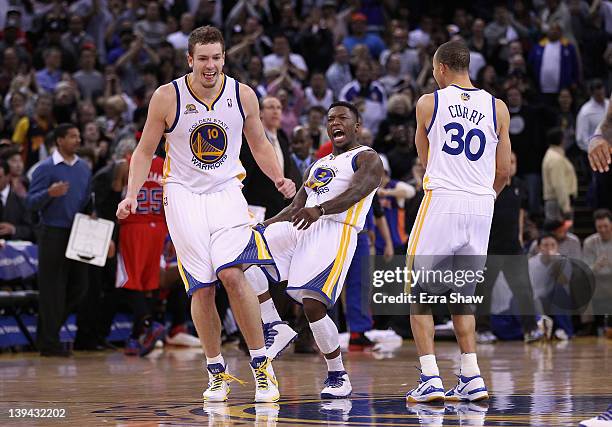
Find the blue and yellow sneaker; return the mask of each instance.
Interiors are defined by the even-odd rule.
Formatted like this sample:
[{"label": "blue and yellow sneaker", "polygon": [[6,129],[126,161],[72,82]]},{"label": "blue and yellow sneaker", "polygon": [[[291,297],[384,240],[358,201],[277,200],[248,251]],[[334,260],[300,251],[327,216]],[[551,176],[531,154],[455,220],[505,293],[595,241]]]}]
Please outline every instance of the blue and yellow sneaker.
[{"label": "blue and yellow sneaker", "polygon": [[443,401],[445,396],[442,381],[440,376],[427,376],[421,373],[417,387],[409,391],[406,395],[406,400],[409,402],[421,403],[426,402]]},{"label": "blue and yellow sneaker", "polygon": [[229,384],[230,382],[235,381],[241,384],[244,384],[244,382],[226,372],[226,366],[220,363],[206,365],[209,377],[208,388],[203,393],[203,400],[210,402],[222,402],[226,401],[231,390]]}]

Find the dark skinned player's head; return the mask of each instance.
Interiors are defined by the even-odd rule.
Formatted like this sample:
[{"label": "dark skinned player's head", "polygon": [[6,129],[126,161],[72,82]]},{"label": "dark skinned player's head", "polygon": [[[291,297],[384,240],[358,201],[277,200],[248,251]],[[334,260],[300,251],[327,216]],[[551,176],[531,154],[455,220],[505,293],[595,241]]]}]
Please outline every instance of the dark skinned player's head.
[{"label": "dark skinned player's head", "polygon": [[331,104],[327,113],[328,117],[327,132],[335,149],[343,149],[347,146],[357,144],[357,138],[361,124],[359,112],[357,108],[352,104],[347,102],[339,101]]}]

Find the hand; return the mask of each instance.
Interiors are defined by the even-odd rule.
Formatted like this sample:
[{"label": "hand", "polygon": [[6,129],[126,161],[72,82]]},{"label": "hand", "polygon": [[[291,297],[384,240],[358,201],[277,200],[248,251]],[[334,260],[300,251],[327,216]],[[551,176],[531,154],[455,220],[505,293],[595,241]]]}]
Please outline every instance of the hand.
[{"label": "hand", "polygon": [[16,227],[13,225],[7,222],[1,222],[0,225],[0,236],[11,236],[15,235],[16,231]]},{"label": "hand", "polygon": [[601,255],[597,260],[594,265],[594,270],[599,270],[603,269],[607,266],[608,262],[607,257],[606,255]]},{"label": "hand", "polygon": [[309,207],[307,208],[302,208],[292,217],[293,225],[299,229],[297,230],[305,230],[309,228],[311,224],[318,220],[321,215],[321,210],[317,207]]},{"label": "hand", "polygon": [[54,197],[60,197],[64,195],[68,192],[69,186],[69,182],[63,181],[59,181],[54,183],[48,188],[48,192],[49,196]]},{"label": "hand", "polygon": [[278,191],[286,198],[291,198],[296,194],[296,188],[294,183],[292,180],[283,177],[279,179],[274,183]]},{"label": "hand", "polygon": [[116,215],[118,219],[123,219],[127,218],[131,214],[135,214],[138,204],[136,198],[132,197],[127,197],[119,203]]},{"label": "hand", "polygon": [[392,244],[390,243],[385,245],[383,256],[386,263],[387,262],[391,261],[394,255],[394,248]]},{"label": "hand", "polygon": [[609,166],[612,161],[612,146],[608,142],[608,141],[601,137],[597,137],[592,140],[589,145],[588,156],[590,164],[593,170],[602,173],[610,170]]},{"label": "hand", "polygon": [[389,192],[387,189],[383,188],[379,188],[377,191],[377,193],[378,197],[383,198],[387,196],[388,196]]}]

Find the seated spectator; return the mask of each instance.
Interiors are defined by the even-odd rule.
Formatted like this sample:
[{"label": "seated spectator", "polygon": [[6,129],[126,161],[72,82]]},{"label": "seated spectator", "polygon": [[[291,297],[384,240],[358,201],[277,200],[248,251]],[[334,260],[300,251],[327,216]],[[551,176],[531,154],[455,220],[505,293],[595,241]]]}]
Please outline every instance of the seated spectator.
[{"label": "seated spectator", "polygon": [[59,83],[62,77],[62,73],[60,69],[62,56],[61,51],[55,47],[51,47],[44,52],[44,61],[45,67],[36,73],[36,77],[37,85],[43,90],[49,93],[53,93],[57,84]]},{"label": "seated spectator", "polygon": [[294,129],[290,144],[291,156],[301,176],[303,177],[306,171],[316,160],[312,152],[312,139],[307,129],[303,126],[299,126]]},{"label": "seated spectator", "polygon": [[429,45],[432,38],[431,33],[432,35],[433,23],[431,17],[423,15],[420,20],[418,26],[413,30],[409,32],[408,39],[408,45],[412,48],[418,49],[423,48]]},{"label": "seated spectator", "polygon": [[305,90],[306,104],[306,108],[310,108],[316,106],[320,106],[326,111],[334,100],[334,96],[332,90],[327,87],[327,83],[325,77],[322,73],[312,73],[310,80],[310,85]]},{"label": "seated spectator", "polygon": [[43,94],[38,97],[36,101],[34,113],[31,117],[26,116],[20,119],[15,128],[12,138],[13,142],[21,145],[21,151],[25,164],[25,168],[28,169],[35,163],[47,157],[48,153],[44,144],[46,135],[53,128],[55,121],[53,114],[53,97],[49,94]]},{"label": "seated spectator", "polygon": [[577,197],[577,177],[573,164],[566,158],[563,146],[564,136],[561,128],[553,128],[547,132],[547,142],[549,146],[543,159],[542,167],[543,195],[545,206],[545,218],[548,220],[560,220],[564,218],[570,218],[572,214],[571,197]]},{"label": "seated spectator", "polygon": [[319,106],[308,108],[307,116],[306,127],[312,140],[313,148],[316,150],[327,141],[329,140],[326,127],[324,125],[324,120],[326,117],[326,110]]},{"label": "seated spectator", "polygon": [[595,133],[595,131],[604,118],[608,109],[609,100],[606,95],[606,89],[603,83],[600,79],[593,79],[589,85],[589,91],[591,96],[589,100],[583,104],[578,113],[576,120],[576,142],[579,148],[588,153],[588,146],[590,139]]},{"label": "seated spectator", "polygon": [[350,56],[347,49],[344,45],[340,44],[336,46],[334,56],[334,62],[330,65],[325,74],[329,86],[336,98],[339,96],[341,91],[344,86],[351,82],[352,78],[352,75],[350,67]]},{"label": "seated spectator", "polygon": [[[543,233],[553,235],[556,240],[559,254],[572,259],[581,259],[582,253],[580,239],[574,234],[568,231],[573,222],[567,220],[565,221],[554,220],[550,221],[546,221],[543,226]],[[528,252],[530,257],[536,255],[538,252],[538,242],[534,241],[531,245]]]},{"label": "seated spectator", "polygon": [[356,104],[362,102],[363,104],[361,112],[363,125],[376,134],[380,123],[384,119],[386,108],[386,94],[384,89],[381,84],[372,78],[373,71],[371,62],[362,62],[357,65],[355,76],[357,78],[348,84],[342,89],[339,99]]},{"label": "seated spectator", "polygon": [[401,58],[399,53],[394,53],[388,56],[386,63],[384,63],[385,69],[385,73],[379,80],[388,95],[391,95],[399,91],[406,83],[410,81],[410,77],[401,73]]},{"label": "seated spectator", "polygon": [[9,183],[11,187],[11,191],[15,193],[18,197],[25,198],[27,194],[29,183],[28,179],[24,175],[24,163],[19,148],[13,147],[2,153],[2,159],[6,161],[9,167]]},{"label": "seated spectator", "polygon": [[32,225],[30,212],[27,210],[24,197],[18,195],[11,189],[11,177],[8,163],[4,160],[0,160],[0,238],[7,240],[20,240],[35,241]]},{"label": "seated spectator", "polygon": [[364,44],[368,49],[372,57],[376,60],[378,60],[381,54],[385,49],[385,43],[378,35],[366,32],[367,28],[367,16],[362,13],[356,12],[351,15],[350,24],[350,34],[344,38],[343,43],[349,52],[350,54],[354,47],[359,44]]},{"label": "seated spectator", "polygon": [[263,59],[264,72],[271,69],[279,69],[286,68],[289,75],[293,78],[302,81],[306,78],[308,71],[304,58],[300,55],[292,52],[290,50],[289,42],[286,36],[282,34],[277,34],[273,40],[273,53],[266,55]]}]

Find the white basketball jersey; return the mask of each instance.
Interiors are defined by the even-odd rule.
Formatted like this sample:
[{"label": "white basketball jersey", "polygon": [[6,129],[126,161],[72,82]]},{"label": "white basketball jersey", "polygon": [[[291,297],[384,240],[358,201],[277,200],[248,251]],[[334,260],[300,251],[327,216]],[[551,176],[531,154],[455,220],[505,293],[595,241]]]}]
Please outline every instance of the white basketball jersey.
[{"label": "white basketball jersey", "polygon": [[166,143],[166,156],[164,167],[163,183],[178,183],[188,188],[191,192],[199,194],[218,192],[231,185],[240,185],[246,174],[239,158],[242,141],[244,114],[239,97],[239,83],[234,79],[221,73],[222,85],[219,93],[210,105],[198,98],[190,86],[187,75],[172,81],[176,94],[176,112],[175,119],[171,127],[165,131]]},{"label": "white basketball jersey", "polygon": [[496,167],[496,153],[498,138],[496,129],[497,125],[495,105],[495,98],[486,91],[472,88],[468,89],[451,85],[434,93],[435,100],[433,116],[427,129],[429,144],[428,162],[424,179],[424,189],[434,191],[438,189],[466,192],[476,195],[487,195],[496,196],[493,186]]},{"label": "white basketball jersey", "polygon": [[[357,169],[356,165],[357,155],[362,152],[371,149],[365,146],[359,146],[337,156],[330,154],[316,161],[311,167],[308,178],[304,185],[307,195],[306,207],[312,207],[334,198],[344,192],[350,187],[353,176]],[[362,230],[376,190],[375,190],[344,212],[323,217],[355,227],[358,232]]]}]

